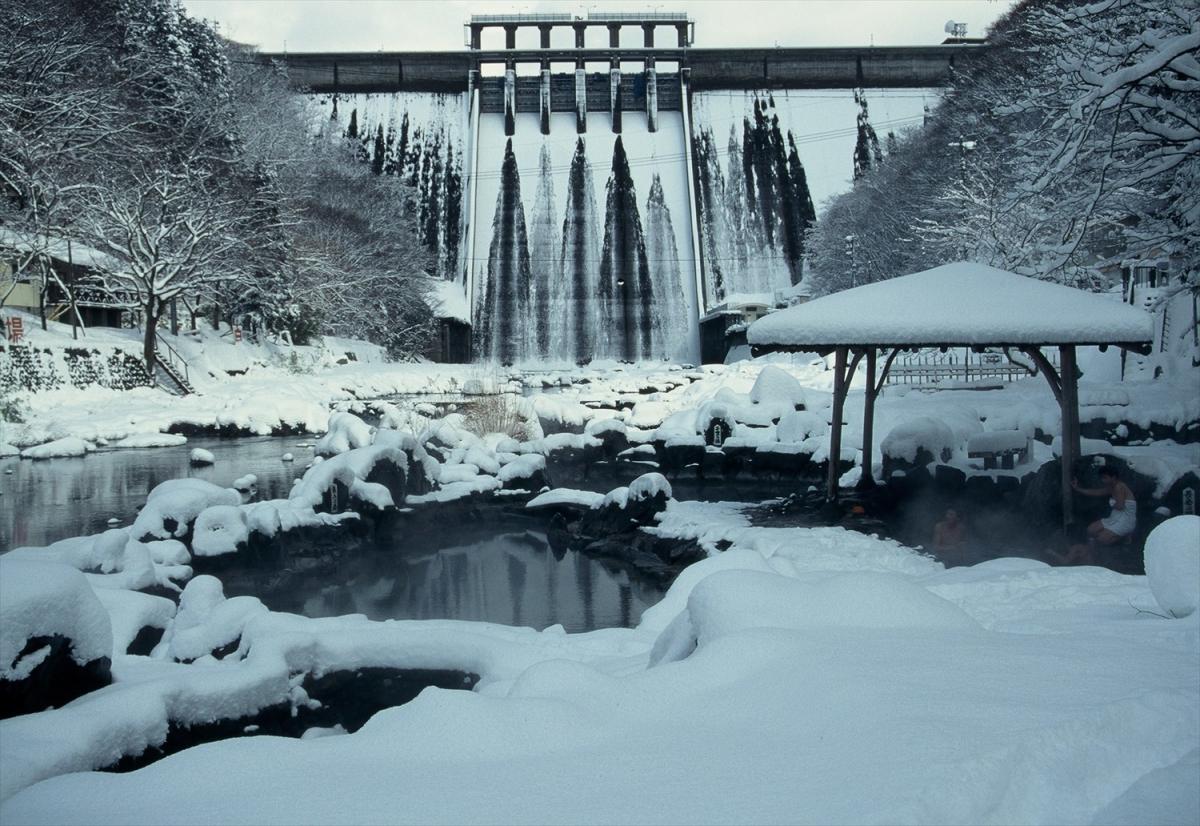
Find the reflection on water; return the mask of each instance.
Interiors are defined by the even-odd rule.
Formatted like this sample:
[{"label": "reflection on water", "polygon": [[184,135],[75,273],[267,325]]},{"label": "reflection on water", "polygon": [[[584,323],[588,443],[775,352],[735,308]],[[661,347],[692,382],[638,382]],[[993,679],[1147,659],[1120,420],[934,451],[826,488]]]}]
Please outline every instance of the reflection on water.
[{"label": "reflection on water", "polygon": [[336,563],[282,571],[224,570],[219,574],[227,594],[252,593],[273,609],[317,617],[361,613],[372,619],[452,619],[486,621],[541,629],[559,622],[570,632],[637,624],[644,609],[658,601],[662,594],[655,586],[631,580],[625,571],[569,550],[558,560],[540,530],[513,530],[513,525],[479,524],[460,529],[435,547],[427,533],[415,538],[399,536],[390,548],[343,555]]},{"label": "reflection on water", "polygon": [[[313,452],[297,445],[310,441],[301,437],[256,437],[231,439],[196,438],[181,446],[165,448],[102,450],[84,457],[34,461],[11,458],[0,460],[0,551],[27,545],[38,546],[69,537],[105,531],[109,518],[117,518],[122,526],[130,524],[151,489],[166,480],[191,476],[227,487],[240,476],[252,473],[257,476],[260,498],[285,497],[290,490],[293,478],[301,475]],[[216,462],[213,466],[190,467],[190,451],[198,446],[213,452]],[[296,462],[283,462],[280,457],[289,452],[294,454]]]}]

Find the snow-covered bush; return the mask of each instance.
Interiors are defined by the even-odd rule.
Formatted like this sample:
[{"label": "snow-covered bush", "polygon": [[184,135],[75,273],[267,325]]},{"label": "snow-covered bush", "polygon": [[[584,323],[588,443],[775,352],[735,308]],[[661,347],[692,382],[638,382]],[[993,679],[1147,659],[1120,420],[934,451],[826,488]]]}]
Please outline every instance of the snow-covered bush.
[{"label": "snow-covered bush", "polygon": [[1200,609],[1200,515],[1180,515],[1167,520],[1155,528],[1147,538],[1144,550],[1144,563],[1151,590],[1158,604],[1171,616],[1179,618],[1191,615]]}]

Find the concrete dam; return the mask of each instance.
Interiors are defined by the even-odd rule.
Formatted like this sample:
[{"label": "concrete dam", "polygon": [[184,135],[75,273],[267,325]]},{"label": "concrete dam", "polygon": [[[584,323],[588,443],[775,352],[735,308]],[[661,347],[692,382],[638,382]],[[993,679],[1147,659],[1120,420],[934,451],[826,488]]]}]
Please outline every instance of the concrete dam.
[{"label": "concrete dam", "polygon": [[[694,26],[684,13],[593,14],[583,18],[567,15],[475,15],[464,26],[465,51],[263,55],[285,63],[291,83],[309,90],[319,108],[319,127],[358,140],[386,173],[404,176],[418,191],[420,235],[436,256],[444,357],[508,363],[663,359],[699,361],[698,319],[721,304],[740,302],[766,303],[802,280],[804,234],[823,200],[848,187],[858,104],[849,90],[862,89],[881,133],[917,124],[955,67],[969,60],[978,45],[844,49],[694,49]],[[503,48],[483,48],[494,29],[504,32]],[[536,32],[537,43],[518,47],[518,37]],[[596,28],[605,44],[588,46]]]}]

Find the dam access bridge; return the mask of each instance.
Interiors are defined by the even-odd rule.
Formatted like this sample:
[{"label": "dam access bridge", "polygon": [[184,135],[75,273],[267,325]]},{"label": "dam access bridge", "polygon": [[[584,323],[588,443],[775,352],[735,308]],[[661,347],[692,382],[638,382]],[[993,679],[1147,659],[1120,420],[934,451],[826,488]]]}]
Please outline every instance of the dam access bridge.
[{"label": "dam access bridge", "polygon": [[[473,357],[513,360],[561,355],[577,361],[595,357],[699,359],[699,319],[734,295],[761,294],[796,283],[802,272],[802,209],[788,180],[754,180],[764,198],[783,193],[773,208],[754,196],[742,205],[718,194],[737,171],[716,169],[726,151],[701,152],[716,139],[707,123],[695,124],[694,101],[711,94],[755,96],[775,90],[848,90],[940,88],[986,47],[981,41],[955,37],[937,45],[795,48],[695,48],[695,24],[685,12],[592,12],[588,14],[482,14],[468,18],[462,51],[263,53],[261,59],[285,66],[291,84],[333,100],[367,100],[381,96],[410,101],[423,96],[462,101],[453,162],[461,165],[461,184],[449,197],[464,200],[449,220],[456,221],[454,271],[441,273],[462,295],[447,304],[466,308],[444,322],[442,356],[452,360]],[[747,149],[776,152],[778,157],[755,161],[765,177],[788,169],[789,131],[779,142],[760,135]],[[606,187],[615,183],[634,208],[634,223],[603,200]],[[546,326],[554,328],[532,352],[514,340]],[[560,209],[553,194],[566,191],[567,205]],[[534,188],[550,200],[531,204]],[[608,237],[625,240],[609,250]],[[615,181],[619,169],[631,180]]]},{"label": "dam access bridge", "polygon": [[[538,112],[546,130],[550,111],[575,111],[578,131],[585,132],[587,111],[609,111],[618,130],[622,111],[646,111],[653,129],[657,111],[680,111],[690,91],[753,89],[923,88],[944,86],[954,68],[963,66],[983,45],[960,37],[938,45],[863,47],[694,48],[695,24],[685,12],[590,12],[585,18],[565,13],[473,15],[464,26],[466,48],[462,51],[264,53],[262,58],[286,64],[292,84],[321,93],[480,92],[480,112]],[[517,46],[521,30],[537,30],[537,46]],[[484,33],[494,29],[503,30],[504,44],[483,45]],[[640,45],[623,44],[622,31],[642,31]],[[572,44],[554,44],[555,34],[569,30]],[[603,45],[587,41],[596,39],[595,28],[607,39]],[[661,28],[670,35],[664,43],[655,36]],[[520,69],[538,67],[532,77]]]}]

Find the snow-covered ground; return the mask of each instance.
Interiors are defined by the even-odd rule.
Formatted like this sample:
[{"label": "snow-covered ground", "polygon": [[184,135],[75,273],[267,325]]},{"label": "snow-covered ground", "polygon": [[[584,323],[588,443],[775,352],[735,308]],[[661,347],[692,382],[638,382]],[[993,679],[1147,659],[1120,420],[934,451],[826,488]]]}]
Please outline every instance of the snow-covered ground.
[{"label": "snow-covered ground", "polygon": [[[191,583],[163,646],[190,655],[241,637],[236,655],[189,665],[114,652],[115,685],[62,708],[0,722],[4,823],[582,822],[995,823],[1194,823],[1200,816],[1200,615],[1166,619],[1145,578],[1010,559],[953,570],[898,544],[836,529],[753,528],[732,504],[671,503],[657,530],[733,546],[685,570],[661,603],[645,612],[639,627],[577,634],[455,622],[371,622],[355,617],[315,620],[271,613],[247,598],[226,601],[210,576]],[[290,675],[367,666],[462,669],[482,676],[475,692],[428,689],[412,703],[380,712],[355,734],[311,739],[247,737],[196,747],[130,774],[85,773],[164,738],[167,718],[185,723],[243,714],[287,696],[302,704]]]},{"label": "snow-covered ground", "polygon": [[[315,446],[319,457],[286,499],[244,505],[238,491],[191,480],[158,486],[130,533],[121,530],[4,557],[3,579],[28,626],[31,606],[54,605],[43,583],[93,590],[100,600],[47,628],[111,646],[113,684],[55,709],[0,721],[0,819],[3,823],[337,822],[759,822],[1188,823],[1200,820],[1200,614],[1200,542],[1194,522],[1179,522],[1147,544],[1152,580],[1091,567],[1053,568],[1033,560],[1005,558],[953,569],[896,542],[840,529],[752,526],[743,504],[671,502],[651,531],[661,537],[698,542],[710,556],[682,571],[663,600],[645,612],[638,626],[577,634],[458,621],[369,621],[361,615],[316,619],[272,612],[251,596],[226,599],[213,576],[191,577],[199,556],[234,552],[249,534],[342,520],[313,510],[334,478],[363,506],[436,508],[457,497],[522,486],[557,448],[597,444],[615,430],[636,447],[652,440],[692,447],[713,416],[736,422],[729,443],[818,456],[827,443],[830,373],[821,359],[779,356],[724,367],[594,366],[531,373],[361,361],[297,374],[264,361],[182,400],[154,391],[72,393],[27,399],[45,435],[111,440],[158,432],[184,414],[264,423],[284,408],[306,411],[305,427],[328,432]],[[302,677],[365,667],[454,670],[480,675],[474,691],[427,689],[412,703],[383,710],[354,734],[301,739],[252,735],[191,748],[128,775],[93,772],[162,743],[174,727],[253,715],[279,703],[310,709]],[[1041,378],[994,390],[889,388],[879,401],[876,440],[930,430],[904,424],[929,418],[957,464],[976,473],[963,448],[985,431],[1058,432],[1056,403]],[[1200,413],[1186,375],[1114,384],[1104,355],[1084,357],[1085,418],[1181,426]],[[519,437],[469,434],[462,414],[384,405],[379,429],[330,407],[406,392],[519,390],[539,391],[519,404],[527,417]],[[1116,449],[1163,484],[1200,463],[1195,446],[1160,441]],[[380,460],[423,469],[441,488],[402,503],[367,477]],[[655,476],[602,498],[553,491],[540,501],[594,505],[669,486]],[[145,624],[168,628],[150,657],[124,653]],[[860,388],[847,405],[847,444],[861,439]],[[179,603],[131,590],[184,588]],[[584,431],[543,434],[542,422]],[[1051,447],[1037,442],[1033,462],[1050,458]],[[34,654],[7,664],[24,674]],[[415,449],[437,443],[439,462]]]}]

